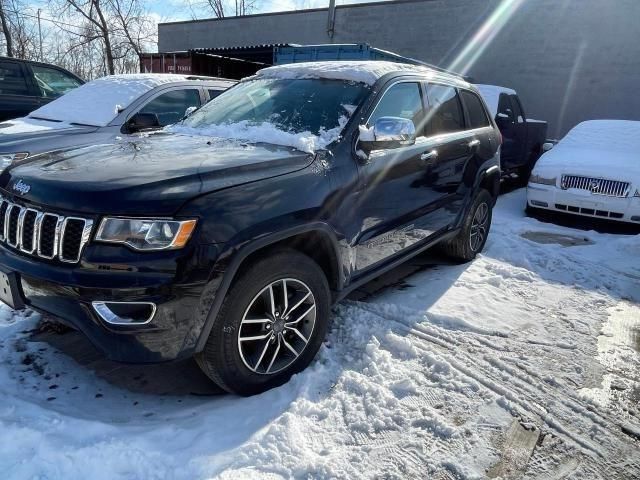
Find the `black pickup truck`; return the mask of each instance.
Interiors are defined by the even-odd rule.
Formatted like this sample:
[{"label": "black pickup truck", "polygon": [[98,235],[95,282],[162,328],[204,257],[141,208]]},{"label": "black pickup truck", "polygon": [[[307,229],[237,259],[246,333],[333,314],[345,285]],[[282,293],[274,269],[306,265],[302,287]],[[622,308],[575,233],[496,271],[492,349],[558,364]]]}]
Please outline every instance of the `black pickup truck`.
[{"label": "black pickup truck", "polygon": [[499,186],[499,132],[476,89],[461,78],[428,69],[383,62],[317,63],[268,68],[226,91],[169,131],[132,139],[38,155],[10,166],[0,176],[0,299],[15,308],[28,307],[54,315],[81,331],[111,359],[127,362],[159,362],[194,356],[205,373],[224,389],[247,396],[281,384],[312,361],[329,327],[330,305],[360,285],[437,243],[459,261],[471,261],[484,247]]},{"label": "black pickup truck", "polygon": [[517,174],[521,183],[526,184],[533,168],[538,159],[544,151],[548,126],[547,122],[527,118],[516,91],[500,86],[476,84],[499,128],[503,139],[501,150],[501,166],[503,175]]}]

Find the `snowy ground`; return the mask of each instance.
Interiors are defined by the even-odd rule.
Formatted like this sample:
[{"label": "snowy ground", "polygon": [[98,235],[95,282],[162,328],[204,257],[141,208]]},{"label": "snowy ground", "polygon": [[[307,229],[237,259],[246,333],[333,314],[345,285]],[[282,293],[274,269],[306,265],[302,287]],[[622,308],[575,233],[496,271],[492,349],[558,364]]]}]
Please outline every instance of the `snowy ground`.
[{"label": "snowy ground", "polygon": [[244,478],[563,478],[640,478],[640,236],[619,236],[578,231],[541,223],[523,216],[524,190],[500,197],[486,253],[469,265],[442,265],[424,269],[361,301],[347,300],[335,308],[334,328],[316,363],[285,386],[248,400],[223,395],[210,397],[140,394],[108,383],[47,343],[35,342],[29,331],[37,326],[37,314],[18,316],[6,308],[0,309],[0,470],[3,478],[85,479]]}]

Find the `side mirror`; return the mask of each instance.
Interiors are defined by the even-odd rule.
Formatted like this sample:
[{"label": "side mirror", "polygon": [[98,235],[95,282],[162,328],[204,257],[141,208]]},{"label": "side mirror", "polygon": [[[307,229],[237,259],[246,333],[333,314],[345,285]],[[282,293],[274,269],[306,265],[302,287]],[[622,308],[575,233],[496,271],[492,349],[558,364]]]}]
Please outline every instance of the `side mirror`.
[{"label": "side mirror", "polygon": [[183,120],[190,116],[192,114],[200,108],[195,106],[191,106],[186,109],[186,110],[183,117]]},{"label": "side mirror", "polygon": [[416,138],[416,130],[413,121],[408,119],[397,117],[382,117],[377,120],[372,128],[364,126],[360,126],[360,143],[363,149],[367,152],[382,149],[392,149],[415,144]]},{"label": "side mirror", "polygon": [[544,142],[542,146],[542,152],[546,152],[550,150],[554,147],[555,144],[552,142]]},{"label": "side mirror", "polygon": [[130,118],[127,124],[127,128],[130,133],[138,132],[140,131],[162,127],[157,115],[152,113],[146,113],[138,112]]}]

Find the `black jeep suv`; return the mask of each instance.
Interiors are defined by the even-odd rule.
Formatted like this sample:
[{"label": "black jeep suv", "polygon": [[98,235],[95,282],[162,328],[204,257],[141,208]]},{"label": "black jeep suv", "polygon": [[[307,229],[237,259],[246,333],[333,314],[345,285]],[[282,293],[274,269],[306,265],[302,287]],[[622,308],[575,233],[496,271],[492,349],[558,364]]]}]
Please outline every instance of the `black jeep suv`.
[{"label": "black jeep suv", "polygon": [[267,69],[235,86],[168,131],[116,143],[48,153],[13,165],[0,175],[0,299],[17,309],[27,306],[56,316],[81,331],[111,359],[126,362],[159,362],[194,356],[205,373],[224,389],[247,396],[280,385],[311,362],[328,332],[331,305],[351,290],[437,243],[461,262],[473,259],[485,244],[499,185],[499,134],[475,88],[456,76],[425,68],[379,62],[299,64]]}]

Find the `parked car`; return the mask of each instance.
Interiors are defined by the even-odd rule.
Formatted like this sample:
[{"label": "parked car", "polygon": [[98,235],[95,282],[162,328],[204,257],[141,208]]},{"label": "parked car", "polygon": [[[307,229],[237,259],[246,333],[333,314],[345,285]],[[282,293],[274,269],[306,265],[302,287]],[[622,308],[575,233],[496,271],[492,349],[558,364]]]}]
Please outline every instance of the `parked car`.
[{"label": "parked car", "polygon": [[541,157],[531,175],[527,189],[527,208],[532,214],[539,210],[546,210],[622,222],[640,223],[640,163],[638,159],[637,142],[640,137],[640,121],[612,120],[593,120],[583,122],[572,129],[556,146]]},{"label": "parked car", "polygon": [[501,167],[503,175],[517,174],[523,183],[526,184],[532,169],[540,156],[546,148],[550,148],[551,144],[545,145],[548,125],[545,121],[535,120],[527,118],[519,98],[515,90],[503,87],[491,85],[476,84],[499,128],[502,136],[501,159]]},{"label": "parked car", "polygon": [[68,147],[111,142],[118,136],[157,129],[179,121],[191,110],[196,109],[236,83],[232,80],[204,77],[158,74],[134,74],[109,76],[95,80],[36,110],[27,117],[0,123],[0,169],[12,161],[23,160],[27,157]]},{"label": "parked car", "polygon": [[180,123],[153,135],[47,154],[6,169],[0,176],[0,257],[1,299],[14,308],[30,307],[57,316],[81,331],[111,359],[126,362],[159,362],[194,356],[205,373],[225,390],[247,396],[280,385],[311,362],[323,341],[329,325],[330,306],[353,289],[428,248],[439,244],[457,260],[470,261],[484,248],[499,187],[499,133],[476,89],[460,78],[429,69],[385,62],[321,62],[268,68],[234,86]]},{"label": "parked car", "polygon": [[4,57],[0,57],[0,121],[26,116],[33,111],[83,84],[83,80],[72,73],[62,68],[48,64]]}]

